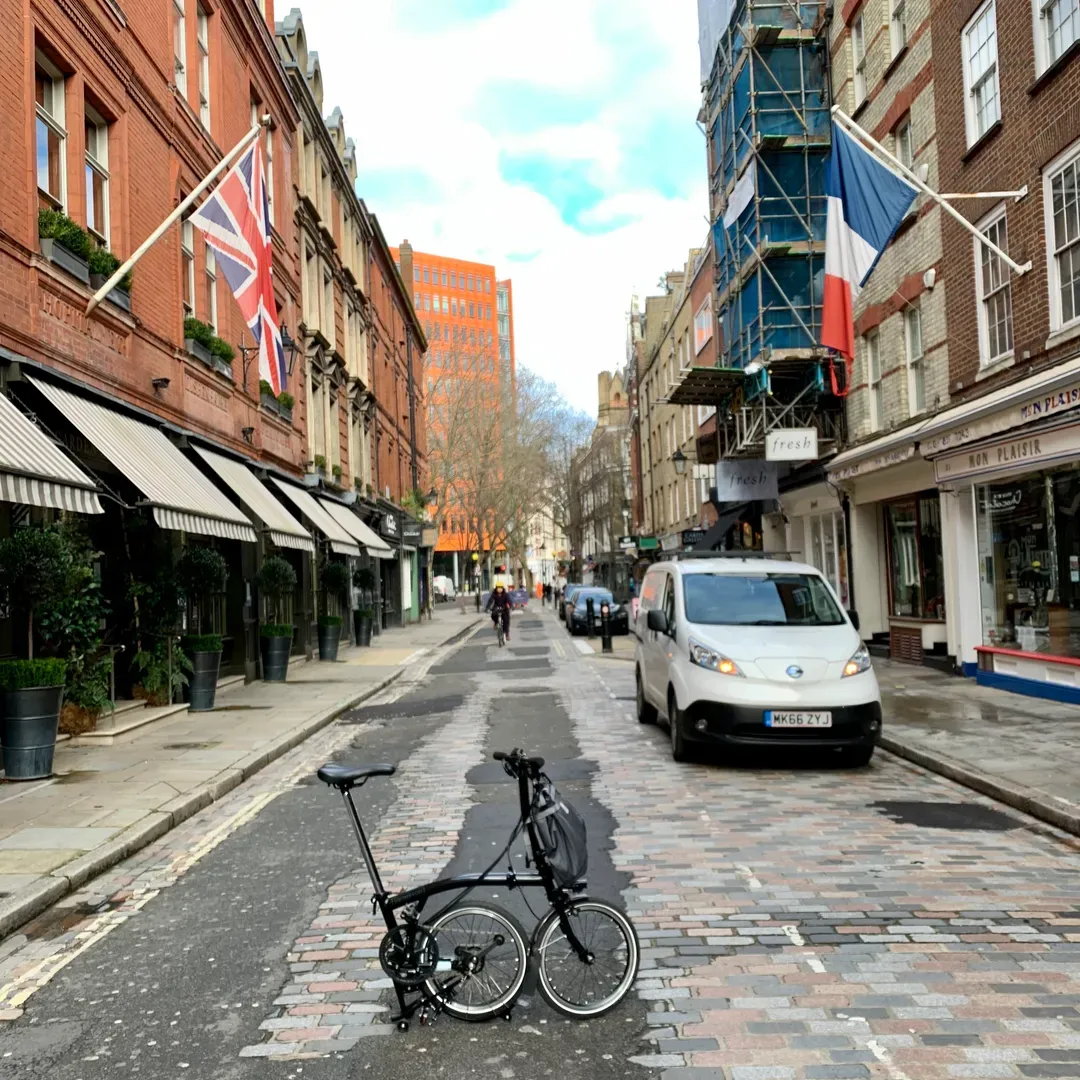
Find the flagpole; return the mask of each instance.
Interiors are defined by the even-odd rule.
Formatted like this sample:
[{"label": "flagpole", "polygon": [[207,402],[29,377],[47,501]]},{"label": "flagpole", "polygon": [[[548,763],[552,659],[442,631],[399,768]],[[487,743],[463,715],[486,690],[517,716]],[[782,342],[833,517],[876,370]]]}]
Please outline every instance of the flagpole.
[{"label": "flagpole", "polygon": [[991,241],[939,194],[922,181],[914,171],[907,167],[836,105],[831,110],[833,116],[854,134],[888,160],[903,176],[940,206],[947,213],[984,245],[992,251],[1018,274],[1023,275],[1032,269],[1032,261],[1020,265],[1007,255],[1001,248]]},{"label": "flagpole", "polygon": [[85,313],[90,314],[157,240],[166,232],[168,228],[188,210],[206,189],[231,163],[243,151],[257,138],[264,126],[269,126],[270,117],[266,114],[218,163],[175,209],[112,275],[90,300]]}]

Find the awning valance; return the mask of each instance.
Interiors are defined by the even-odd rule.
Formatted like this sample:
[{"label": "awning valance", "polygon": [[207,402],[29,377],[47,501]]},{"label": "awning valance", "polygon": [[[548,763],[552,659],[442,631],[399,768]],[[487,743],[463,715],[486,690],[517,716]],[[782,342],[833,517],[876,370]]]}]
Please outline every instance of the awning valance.
[{"label": "awning valance", "polygon": [[327,538],[333,551],[339,554],[359,556],[360,550],[354,540],[305,489],[272,477],[273,483],[314,527]]},{"label": "awning valance", "polygon": [[0,395],[0,500],[88,514],[103,514],[92,479],[80,469],[36,426],[17,407],[8,397]]},{"label": "awning valance", "polygon": [[372,557],[389,559],[394,558],[395,554],[388,544],[384,541],[354,513],[342,504],[326,499],[319,499],[320,503],[342,528],[365,548]]},{"label": "awning valance", "polygon": [[155,520],[160,527],[255,543],[257,536],[248,517],[218,490],[180,450],[158,429],[118,411],[31,376],[27,379],[141,492],[153,509]]},{"label": "awning valance", "polygon": [[267,489],[246,464],[197,446],[196,451],[255,517],[266,527],[273,542],[278,546],[314,553],[314,542],[311,536]]}]

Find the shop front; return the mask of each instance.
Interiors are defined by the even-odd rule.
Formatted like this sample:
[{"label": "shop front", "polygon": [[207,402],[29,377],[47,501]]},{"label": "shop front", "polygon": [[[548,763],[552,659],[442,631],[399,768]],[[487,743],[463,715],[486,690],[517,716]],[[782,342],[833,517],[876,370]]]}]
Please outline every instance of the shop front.
[{"label": "shop front", "polygon": [[402,523],[403,551],[403,593],[407,590],[407,597],[403,596],[404,621],[415,622],[419,620],[423,601],[421,569],[422,524],[410,517],[404,517]]},{"label": "shop front", "polygon": [[771,522],[772,530],[766,536],[765,550],[783,550],[818,569],[830,584],[845,609],[852,608],[849,583],[849,568],[846,521],[839,489],[822,482],[789,492],[782,492],[780,521],[777,525]]},{"label": "shop front", "polygon": [[975,657],[964,666],[981,684],[1080,704],[1080,422],[1023,429],[1010,437],[977,443],[934,461],[939,483],[952,490],[968,527],[959,539],[971,557],[961,561],[961,597],[969,612],[967,654]]},{"label": "shop front", "polygon": [[397,557],[379,560],[381,606],[381,628],[399,628],[404,624],[403,599],[405,595],[403,575],[407,567],[402,554],[402,528],[399,514],[389,510],[381,510],[378,520],[378,532]]}]

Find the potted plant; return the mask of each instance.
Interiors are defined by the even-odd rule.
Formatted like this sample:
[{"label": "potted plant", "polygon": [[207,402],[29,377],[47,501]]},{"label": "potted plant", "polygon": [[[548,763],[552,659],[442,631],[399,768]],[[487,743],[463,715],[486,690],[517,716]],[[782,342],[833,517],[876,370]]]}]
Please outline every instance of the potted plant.
[{"label": "potted plant", "polygon": [[0,541],[0,591],[10,608],[26,616],[26,659],[9,660],[0,665],[0,744],[7,780],[35,779],[50,776],[63,694],[66,663],[58,659],[35,659],[35,616],[47,613],[49,606],[61,600],[68,582],[71,554],[63,528],[55,525],[43,528],[29,527],[17,529],[11,536]]},{"label": "potted plant", "polygon": [[210,348],[214,336],[212,326],[190,316],[184,319],[184,350],[208,366],[213,366]]},{"label": "potted plant", "polygon": [[232,362],[235,356],[235,351],[231,345],[223,339],[215,335],[210,340],[209,351],[211,358],[211,366],[221,374],[232,380]]},{"label": "potted plant", "polygon": [[132,663],[139,673],[139,682],[133,688],[133,696],[146,701],[148,707],[171,705],[189,684],[188,673],[193,670],[193,665],[174,635],[170,635],[137,650]]},{"label": "potted plant", "polygon": [[156,560],[146,568],[143,576],[131,575],[127,598],[132,605],[135,635],[135,650],[131,663],[135,681],[132,687],[132,697],[145,700],[148,706],[170,705],[188,684],[187,674],[193,667],[180,645],[180,614],[185,601],[170,558]]},{"label": "potted plant", "polygon": [[[322,568],[321,581],[327,607],[338,608],[349,584],[348,570],[343,562],[326,562]],[[318,621],[319,660],[336,660],[338,651],[342,621],[341,615],[325,612]]]},{"label": "potted plant", "polygon": [[370,606],[372,592],[375,586],[375,573],[370,567],[359,567],[353,573],[353,584],[361,593],[361,607],[354,611],[354,627],[357,644],[361,646],[369,646],[371,641],[375,610]]},{"label": "potted plant", "polygon": [[282,391],[277,397],[278,412],[282,419],[291,424],[292,420],[292,411],[295,404],[295,399],[293,395],[286,391]]},{"label": "potted plant", "polygon": [[313,456],[313,464],[316,471],[321,476],[325,477],[326,473],[326,459],[324,455],[318,454]]},{"label": "potted plant", "polygon": [[342,470],[341,466],[336,464],[331,468],[332,475],[335,481],[340,482],[342,475]]},{"label": "potted plant", "polygon": [[214,707],[222,649],[221,634],[206,632],[211,619],[210,606],[213,597],[223,589],[228,575],[227,565],[223,556],[210,547],[188,547],[176,565],[176,579],[187,606],[189,635],[182,642],[183,651],[192,660],[192,672],[188,689],[191,712],[211,711]]},{"label": "potted plant", "polygon": [[[121,265],[120,260],[106,248],[92,247],[89,254],[88,261],[91,288],[97,290],[104,286],[106,282]],[[129,270],[106,296],[109,300],[126,311],[131,312],[130,294],[133,278],[133,271]]]},{"label": "potted plant", "polygon": [[73,221],[60,211],[44,208],[39,210],[38,221],[40,250],[47,259],[74,276],[85,284],[89,284],[90,276],[88,261],[92,247],[90,236]]},{"label": "potted plant", "polygon": [[258,576],[259,586],[266,600],[266,606],[274,621],[266,622],[260,625],[261,652],[263,668],[264,681],[286,681],[294,628],[292,623],[282,622],[288,600],[295,588],[297,579],[295,571],[287,560],[279,556],[266,559]]},{"label": "potted plant", "polygon": [[110,693],[113,664],[111,656],[106,653],[97,655],[82,654],[73,656],[67,663],[63,706],[61,711],[59,727],[60,732],[74,736],[93,730],[102,712],[113,705]]}]

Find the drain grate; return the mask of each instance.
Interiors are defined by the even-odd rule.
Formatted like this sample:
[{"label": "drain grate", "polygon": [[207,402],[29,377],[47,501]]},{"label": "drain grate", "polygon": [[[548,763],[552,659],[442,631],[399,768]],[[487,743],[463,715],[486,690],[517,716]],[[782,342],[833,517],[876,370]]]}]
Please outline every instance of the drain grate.
[{"label": "drain grate", "polygon": [[960,831],[968,830],[1001,832],[1022,828],[1021,822],[998,810],[978,804],[943,802],[899,801],[883,801],[869,804],[871,808],[885,815],[898,824],[907,824],[919,827]]},{"label": "drain grate", "polygon": [[178,742],[180,743],[165,744],[163,749],[170,750],[200,750],[209,749],[219,745],[217,742]]}]

